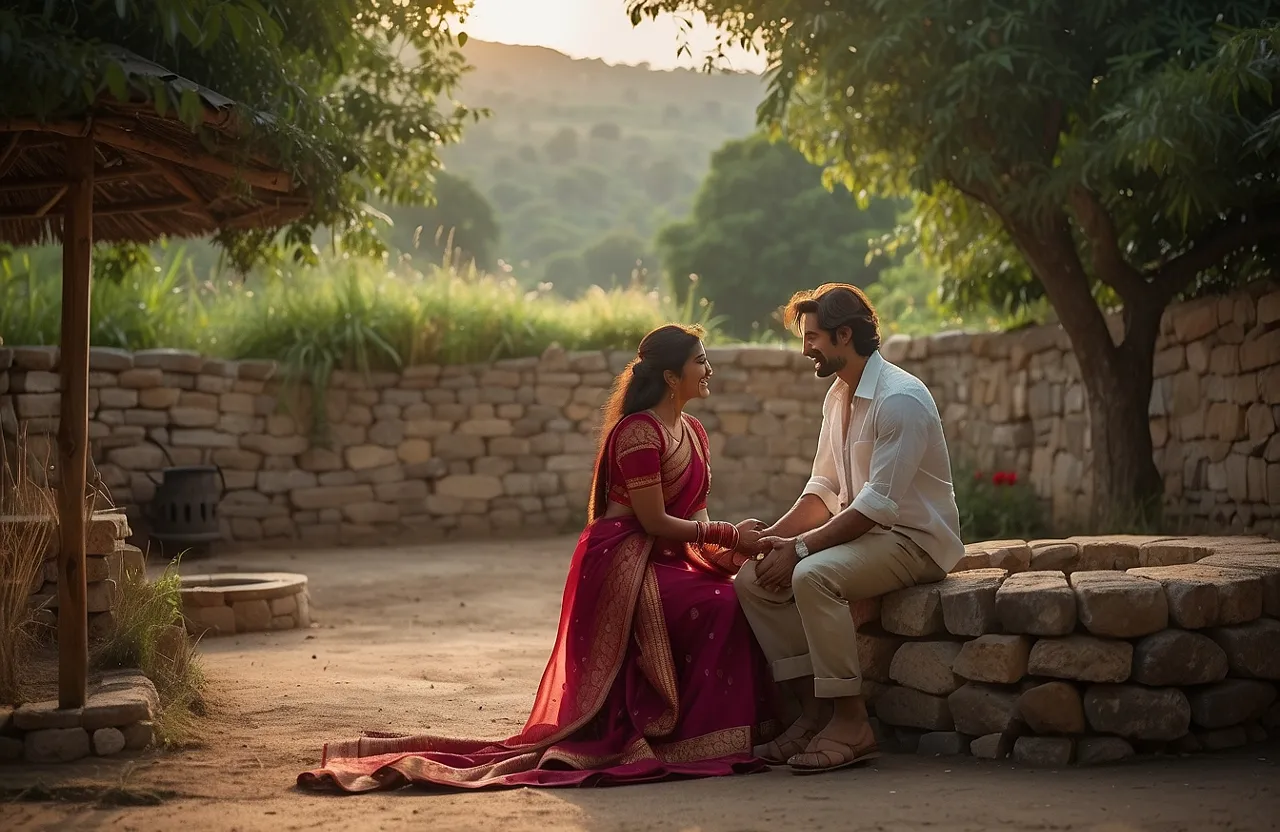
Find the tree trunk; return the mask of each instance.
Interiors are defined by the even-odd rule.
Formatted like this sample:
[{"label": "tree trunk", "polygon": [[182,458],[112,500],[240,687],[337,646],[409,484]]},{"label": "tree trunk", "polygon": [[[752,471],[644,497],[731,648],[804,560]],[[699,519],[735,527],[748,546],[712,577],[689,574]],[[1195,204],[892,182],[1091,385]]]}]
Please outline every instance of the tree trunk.
[{"label": "tree trunk", "polygon": [[1160,304],[1127,304],[1124,317],[1125,329],[1121,344],[1113,342],[1105,319],[1090,292],[1088,275],[1081,263],[1066,218],[1060,215],[1049,225],[1034,229],[1005,220],[1015,241],[1043,286],[1067,335],[1078,362],[1087,396],[1092,449],[1093,523],[1098,529],[1112,531],[1137,530],[1156,518],[1164,488],[1154,461],[1148,410],[1152,388],[1155,344],[1163,309]]}]

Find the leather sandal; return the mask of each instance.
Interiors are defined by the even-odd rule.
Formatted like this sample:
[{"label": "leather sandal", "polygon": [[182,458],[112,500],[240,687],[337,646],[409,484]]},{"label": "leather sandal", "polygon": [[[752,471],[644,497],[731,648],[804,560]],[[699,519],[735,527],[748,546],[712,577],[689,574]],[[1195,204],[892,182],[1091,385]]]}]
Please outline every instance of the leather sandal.
[{"label": "leather sandal", "polygon": [[779,736],[765,744],[755,747],[752,752],[756,757],[772,765],[784,765],[794,756],[805,751],[816,733],[816,730],[804,729],[797,735],[790,735],[795,726],[791,726]]},{"label": "leather sandal", "polygon": [[787,763],[795,774],[813,774],[833,771],[861,764],[879,758],[880,753],[875,742],[857,747],[825,737],[816,737],[811,746],[813,750],[797,754],[788,759]]}]

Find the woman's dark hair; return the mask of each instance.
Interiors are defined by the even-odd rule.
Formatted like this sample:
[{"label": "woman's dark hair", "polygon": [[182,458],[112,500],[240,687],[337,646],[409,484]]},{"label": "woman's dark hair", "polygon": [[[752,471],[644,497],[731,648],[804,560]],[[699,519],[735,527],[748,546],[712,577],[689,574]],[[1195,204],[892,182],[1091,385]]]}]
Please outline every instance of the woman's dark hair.
[{"label": "woman's dark hair", "polygon": [[786,306],[784,312],[785,327],[799,332],[800,316],[807,314],[815,314],[820,328],[828,333],[834,343],[840,328],[849,327],[852,334],[852,345],[859,356],[868,357],[880,347],[881,339],[877,315],[873,306],[863,291],[853,285],[838,283],[829,283],[812,290],[797,292]]},{"label": "woman's dark hair", "polygon": [[636,356],[616,378],[610,396],[603,408],[599,447],[589,509],[589,520],[593,521],[604,514],[607,507],[607,491],[606,450],[611,433],[620,421],[627,416],[652,408],[661,402],[669,389],[664,374],[669,371],[681,376],[684,366],[705,333],[700,327],[671,324],[652,330],[641,341]]}]

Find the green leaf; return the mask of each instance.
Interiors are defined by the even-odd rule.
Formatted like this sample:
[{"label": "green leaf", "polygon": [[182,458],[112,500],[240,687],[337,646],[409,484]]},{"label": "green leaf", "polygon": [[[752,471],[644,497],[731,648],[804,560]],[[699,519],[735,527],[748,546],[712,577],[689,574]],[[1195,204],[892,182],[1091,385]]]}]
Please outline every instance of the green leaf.
[{"label": "green leaf", "polygon": [[123,67],[118,61],[111,61],[106,65],[104,78],[107,89],[116,100],[122,102],[129,101],[129,82]]},{"label": "green leaf", "polygon": [[469,35],[464,31],[458,33],[457,39],[457,43],[460,48],[465,46],[469,39]]}]

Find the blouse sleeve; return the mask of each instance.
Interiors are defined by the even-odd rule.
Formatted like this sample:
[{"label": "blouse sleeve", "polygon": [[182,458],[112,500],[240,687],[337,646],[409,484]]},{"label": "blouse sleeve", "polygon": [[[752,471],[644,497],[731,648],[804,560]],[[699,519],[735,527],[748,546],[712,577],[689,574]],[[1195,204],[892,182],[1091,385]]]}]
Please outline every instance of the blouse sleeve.
[{"label": "blouse sleeve", "polygon": [[628,490],[635,490],[661,484],[661,464],[662,438],[656,426],[649,420],[639,417],[630,419],[620,426],[614,438],[613,455]]}]

